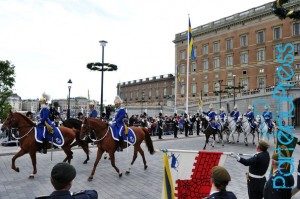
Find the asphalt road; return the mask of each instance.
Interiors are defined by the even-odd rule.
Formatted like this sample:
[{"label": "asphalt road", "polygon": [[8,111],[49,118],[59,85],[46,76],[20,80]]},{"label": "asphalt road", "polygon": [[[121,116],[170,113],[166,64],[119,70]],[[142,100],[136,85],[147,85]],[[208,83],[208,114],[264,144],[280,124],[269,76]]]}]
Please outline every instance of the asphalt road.
[{"label": "asphalt road", "polygon": [[[98,191],[99,198],[106,199],[140,199],[144,198],[149,199],[160,199],[162,189],[163,173],[162,153],[158,152],[151,156],[143,143],[143,146],[148,164],[148,169],[144,171],[142,160],[139,155],[131,171],[130,175],[126,176],[124,171],[128,168],[133,152],[133,147],[128,148],[128,154],[126,149],[122,152],[116,152],[116,163],[123,173],[123,177],[119,178],[117,174],[111,165],[109,160],[102,159],[97,168],[93,181],[89,182],[87,179],[91,171],[97,150],[93,145],[91,149],[90,161],[85,165],[81,163],[85,160],[85,155],[81,149],[74,149],[74,158],[72,162],[78,172],[73,184],[71,191],[77,191],[85,189],[94,189]],[[57,163],[62,161],[65,156],[63,152],[59,150],[53,151],[53,158],[51,162],[51,154],[37,154],[37,164],[38,172],[34,179],[27,179],[32,171],[31,161],[28,154],[18,159],[16,163],[20,170],[19,174],[11,169],[11,160],[18,147],[6,147],[0,146],[0,199],[31,199],[37,196],[50,194],[53,190],[50,180],[50,173],[53,166]],[[247,192],[245,174],[249,168],[237,163],[235,159],[228,157],[224,165],[230,173],[232,180],[229,184],[228,190],[233,191],[239,199],[248,199]],[[163,149],[167,148],[189,150],[202,150],[204,143],[204,135],[199,137],[194,135],[186,139],[182,134],[179,134],[180,139],[174,139],[172,135],[163,136],[164,140],[158,140],[157,137],[153,137],[154,147]],[[255,153],[255,147],[251,143],[247,148],[242,142],[234,144],[225,144],[224,147],[216,143],[214,148],[207,146],[207,150],[233,152],[250,154]],[[296,147],[293,157],[295,157],[295,165],[297,168],[300,152],[299,147]],[[269,151],[273,150],[273,139],[270,139],[271,146]],[[293,199],[300,199],[300,192]],[[296,131],[296,137],[300,137],[300,131]],[[296,170],[294,174],[296,180]]]}]

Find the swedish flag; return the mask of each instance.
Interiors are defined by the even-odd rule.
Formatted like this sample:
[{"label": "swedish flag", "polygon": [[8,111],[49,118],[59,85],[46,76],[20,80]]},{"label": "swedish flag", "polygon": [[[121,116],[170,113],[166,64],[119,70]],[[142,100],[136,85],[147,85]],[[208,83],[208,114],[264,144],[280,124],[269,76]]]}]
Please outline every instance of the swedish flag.
[{"label": "swedish flag", "polygon": [[189,21],[188,34],[188,49],[190,58],[193,60],[195,59],[195,55],[193,43],[194,43],[192,35],[192,31],[190,19],[189,17]]},{"label": "swedish flag", "polygon": [[180,88],[182,88],[182,85],[180,75],[180,71],[178,65],[176,69],[177,71],[177,79],[180,85]]},{"label": "swedish flag", "polygon": [[170,170],[170,166],[168,160],[167,154],[165,152],[163,155],[164,167],[164,169],[163,174],[164,172],[163,187],[163,198],[166,199],[174,199],[175,197],[174,192],[174,188],[172,179],[172,175]]}]

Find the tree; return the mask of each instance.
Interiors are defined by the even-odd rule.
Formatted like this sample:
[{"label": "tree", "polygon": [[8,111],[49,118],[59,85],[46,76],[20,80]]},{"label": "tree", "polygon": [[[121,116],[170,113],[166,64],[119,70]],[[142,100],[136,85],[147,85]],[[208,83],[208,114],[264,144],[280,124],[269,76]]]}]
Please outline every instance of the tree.
[{"label": "tree", "polygon": [[5,120],[6,119],[11,108],[10,104],[7,102],[8,96],[9,98],[12,94],[12,87],[14,86],[15,80],[15,66],[13,65],[8,61],[1,61],[0,59],[0,118],[1,120]]}]

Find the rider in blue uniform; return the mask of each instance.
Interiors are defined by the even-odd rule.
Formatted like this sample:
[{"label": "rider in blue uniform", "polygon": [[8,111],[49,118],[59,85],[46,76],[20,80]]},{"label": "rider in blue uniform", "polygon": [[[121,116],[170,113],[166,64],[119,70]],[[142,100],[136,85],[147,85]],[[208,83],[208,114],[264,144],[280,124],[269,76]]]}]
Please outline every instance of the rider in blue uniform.
[{"label": "rider in blue uniform", "polygon": [[126,118],[126,111],[121,105],[123,101],[122,100],[119,96],[116,96],[114,101],[115,107],[115,118],[112,120],[111,125],[117,128],[117,132],[120,132],[119,135],[119,139],[117,151],[123,151],[122,146],[123,141],[122,136],[122,131],[121,133],[120,130],[123,126],[123,130],[124,128],[124,123],[123,119]]},{"label": "rider in blue uniform", "polygon": [[234,109],[230,114],[231,118],[232,116],[236,124],[237,128],[240,128],[241,127],[240,124],[237,123],[238,118],[240,114],[238,110],[237,109],[237,104],[236,106],[235,104]]},{"label": "rider in blue uniform", "polygon": [[[54,125],[49,118],[50,112],[48,105],[46,103],[49,99],[50,98],[47,94],[43,93],[42,97],[39,101],[40,105],[40,117],[37,124],[37,128],[39,128],[38,132],[43,133],[44,127],[47,134],[48,131],[48,133],[53,134],[53,128],[55,127]],[[45,139],[46,133],[45,136],[43,136],[42,151],[45,155],[47,152],[47,143],[48,145],[46,138]]]},{"label": "rider in blue uniform", "polygon": [[254,121],[254,114],[252,110],[253,110],[253,108],[250,104],[248,107],[248,111],[246,112],[245,117],[247,117],[249,123],[252,129],[253,132],[257,126],[255,122]]},{"label": "rider in blue uniform", "polygon": [[272,120],[271,122],[272,116],[272,112],[267,110],[270,108],[267,106],[263,107],[265,108],[265,110],[262,114],[263,118],[264,116],[265,122],[268,126],[268,131],[271,132],[273,127]]},{"label": "rider in blue uniform", "polygon": [[217,130],[219,125],[219,123],[218,125],[215,121],[216,113],[214,110],[213,104],[210,104],[209,107],[209,111],[207,112],[202,112],[209,117],[209,123],[212,128]]},{"label": "rider in blue uniform", "polygon": [[90,112],[89,113],[89,118],[97,118],[98,113],[97,112],[94,107],[94,103],[92,101],[89,105]]},{"label": "rider in blue uniform", "polygon": [[219,116],[221,120],[222,123],[224,123],[224,120],[226,115],[224,107],[221,107],[220,110]]}]

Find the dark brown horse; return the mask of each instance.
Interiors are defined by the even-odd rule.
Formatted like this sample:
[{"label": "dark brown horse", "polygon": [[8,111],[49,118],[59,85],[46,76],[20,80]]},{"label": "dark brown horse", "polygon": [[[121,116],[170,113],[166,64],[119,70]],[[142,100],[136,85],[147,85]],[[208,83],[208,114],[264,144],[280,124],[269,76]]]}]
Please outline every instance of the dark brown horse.
[{"label": "dark brown horse", "polygon": [[[115,164],[115,152],[117,148],[117,142],[113,138],[111,130],[109,127],[108,123],[102,121],[98,119],[89,118],[85,118],[83,122],[80,134],[80,137],[83,139],[94,136],[97,138],[93,140],[98,142],[97,146],[98,148],[97,152],[97,156],[91,173],[88,179],[90,181],[92,180],[95,173],[96,168],[100,160],[103,153],[108,151],[110,158],[112,167],[113,167],[121,178],[122,174]],[[131,128],[134,132],[136,136],[136,141],[134,145],[134,152],[130,167],[126,172],[126,174],[130,174],[131,167],[134,163],[137,157],[137,152],[139,152],[142,157],[144,165],[144,169],[148,168],[145,157],[144,152],[140,145],[145,140],[146,145],[151,156],[155,152],[151,138],[146,128],[136,127],[132,126]],[[130,145],[124,142],[122,144],[122,148],[125,148]]]},{"label": "dark brown horse", "polygon": [[[40,148],[40,143],[36,142],[35,137],[35,128],[36,124],[34,123],[28,118],[22,114],[17,112],[10,112],[8,117],[2,126],[1,130],[16,128],[19,132],[19,137],[15,139],[19,140],[20,151],[15,154],[12,159],[12,166],[11,168],[17,172],[19,172],[19,168],[15,164],[16,159],[24,155],[25,154],[29,153],[32,163],[33,171],[29,178],[34,178],[34,176],[37,172],[36,163],[36,153]],[[64,145],[61,147],[67,156],[64,160],[64,162],[68,161],[70,164],[72,157],[73,159],[71,148],[71,143],[77,138],[75,133],[72,129],[65,127],[61,126],[59,128],[64,138]],[[52,147],[48,143],[48,148]]]},{"label": "dark brown horse", "polygon": [[213,135],[213,142],[212,147],[214,147],[215,137],[216,132],[211,126],[209,123],[209,121],[201,114],[199,118],[200,118],[202,125],[203,133],[204,133],[206,138],[205,143],[203,150],[207,149],[206,148],[206,146],[209,141],[210,136]]}]

